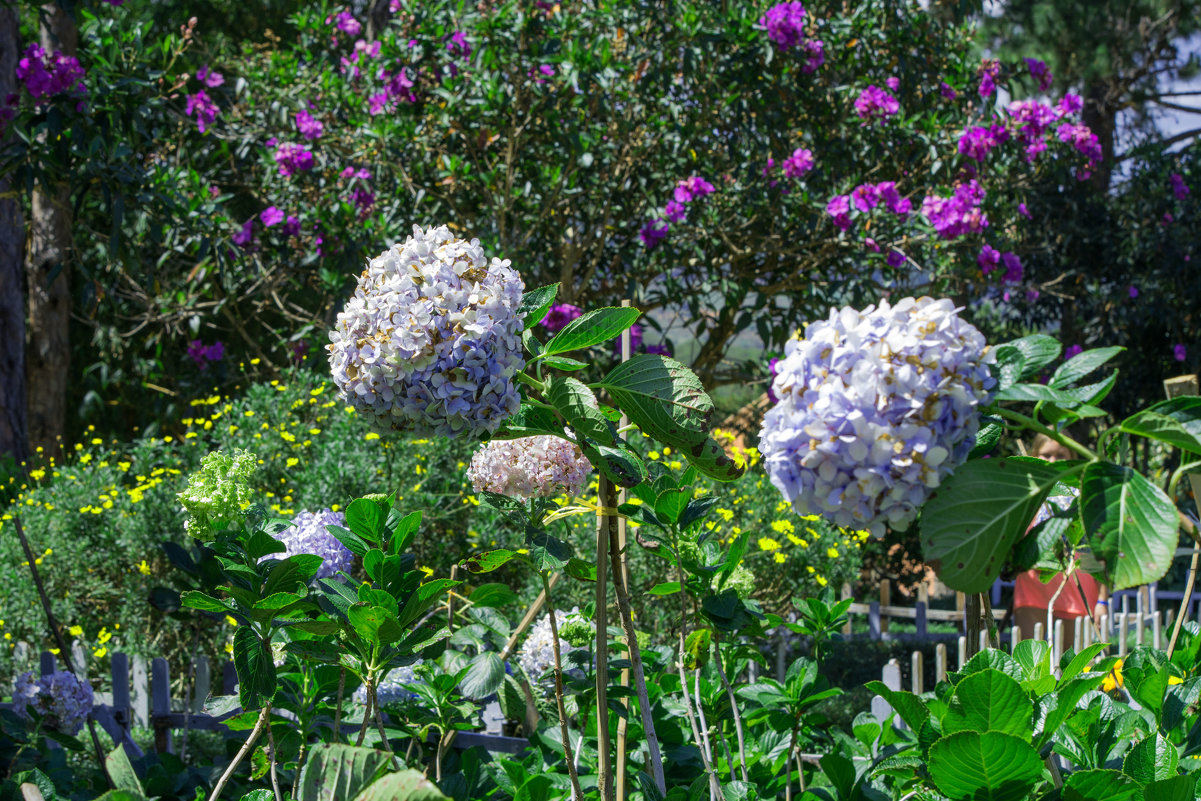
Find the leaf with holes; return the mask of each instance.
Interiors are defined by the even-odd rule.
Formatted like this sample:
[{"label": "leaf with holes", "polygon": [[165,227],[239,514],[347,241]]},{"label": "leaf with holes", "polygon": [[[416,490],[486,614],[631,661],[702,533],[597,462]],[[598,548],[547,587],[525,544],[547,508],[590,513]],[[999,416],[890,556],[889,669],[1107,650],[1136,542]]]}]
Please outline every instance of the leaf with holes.
[{"label": "leaf with holes", "polygon": [[614,440],[610,424],[600,411],[599,404],[593,392],[582,382],[575,378],[552,376],[548,382],[545,398],[563,417],[572,430],[578,435],[595,441],[602,445],[612,445]]}]

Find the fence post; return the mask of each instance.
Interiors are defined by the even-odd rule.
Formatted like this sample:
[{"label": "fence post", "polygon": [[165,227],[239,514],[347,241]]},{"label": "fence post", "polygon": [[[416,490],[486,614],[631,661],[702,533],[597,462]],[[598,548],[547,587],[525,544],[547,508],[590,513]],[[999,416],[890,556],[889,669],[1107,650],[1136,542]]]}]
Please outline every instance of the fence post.
[{"label": "fence post", "polygon": [[936,684],[946,680],[947,668],[947,650],[945,642],[938,642],[935,648],[935,680]]},{"label": "fence post", "polygon": [[[852,616],[848,610],[846,617],[846,622],[842,629],[843,636],[849,637],[853,634],[852,623]],[[852,599],[852,592],[850,583],[843,583],[840,594],[840,600]]]},{"label": "fence post", "polygon": [[1110,623],[1110,619],[1108,613],[1102,613],[1099,617],[1098,622],[1101,635],[1100,642],[1106,643],[1110,643],[1112,639],[1111,635],[1111,631],[1109,627]]},{"label": "fence post", "polygon": [[173,747],[169,718],[171,710],[170,697],[169,665],[166,658],[158,657],[151,662],[152,721],[155,739],[155,750],[159,753],[172,753]]},{"label": "fence post", "polygon": [[1144,644],[1144,627],[1146,622],[1147,610],[1147,596],[1146,585],[1138,587],[1138,592],[1136,598],[1136,605],[1137,621],[1135,634],[1136,640],[1136,645],[1140,646]]},{"label": "fence post", "polygon": [[1035,622],[1033,629],[1033,634],[1032,639],[1036,641],[1045,642],[1048,640],[1044,635],[1044,624],[1040,622]]},{"label": "fence post", "polygon": [[56,664],[55,655],[47,651],[41,651],[39,666],[41,677],[55,672]]},{"label": "fence post", "polygon": [[924,601],[920,600],[916,602],[915,611],[915,620],[916,634],[919,639],[925,639],[928,633],[927,612],[927,606]]},{"label": "fence post", "polygon": [[1128,634],[1128,624],[1129,616],[1127,612],[1122,612],[1117,615],[1118,630],[1117,635],[1119,656],[1124,658],[1127,652],[1128,642],[1127,638]]},{"label": "fence post", "polygon": [[1084,617],[1076,617],[1073,622],[1073,649],[1079,652],[1086,646],[1085,635]]},{"label": "fence post", "polygon": [[1011,628],[1011,653],[1015,653],[1017,647],[1021,641],[1022,636],[1020,627],[1015,621]]},{"label": "fence post", "polygon": [[122,729],[128,732],[131,725],[130,681],[128,655],[122,652],[114,652],[111,659],[112,703],[115,720]]},{"label": "fence post", "polygon": [[133,724],[140,727],[149,727],[150,723],[149,716],[149,692],[147,663],[143,656],[135,655],[133,659],[131,696],[132,700],[132,716]]},{"label": "fence post", "polygon": [[1054,674],[1058,678],[1060,675],[1059,664],[1063,651],[1064,629],[1064,622],[1062,618],[1054,620],[1053,637],[1051,648],[1051,663]]},{"label": "fence post", "polygon": [[924,672],[923,653],[920,651],[913,651],[911,658],[911,683],[913,692],[918,695],[922,694],[924,690]]},{"label": "fence post", "polygon": [[957,640],[958,651],[957,656],[958,660],[957,669],[961,671],[966,663],[967,659],[967,641],[966,636],[960,636]]},{"label": "fence post", "polygon": [[207,656],[199,655],[194,662],[194,689],[191,707],[192,713],[200,713],[203,709],[211,691],[211,663]]},{"label": "fence post", "polygon": [[232,661],[225,661],[222,666],[222,695],[231,695],[235,693],[237,685],[237,678],[236,669]]},{"label": "fence post", "polygon": [[[894,657],[885,665],[882,672],[882,682],[890,689],[898,692],[901,688],[901,676],[900,665]],[[871,712],[881,723],[885,722],[894,710],[882,697],[877,695],[871,701]],[[902,729],[907,728],[899,716],[894,719],[894,727]]]},{"label": "fence post", "polygon": [[1156,610],[1153,611],[1151,619],[1152,623],[1152,644],[1155,649],[1160,649],[1162,644],[1161,642],[1162,638],[1161,619],[1160,613]]},{"label": "fence post", "polygon": [[878,601],[871,601],[869,605],[868,621],[869,625],[869,638],[873,640],[881,640],[881,620],[880,605]]}]

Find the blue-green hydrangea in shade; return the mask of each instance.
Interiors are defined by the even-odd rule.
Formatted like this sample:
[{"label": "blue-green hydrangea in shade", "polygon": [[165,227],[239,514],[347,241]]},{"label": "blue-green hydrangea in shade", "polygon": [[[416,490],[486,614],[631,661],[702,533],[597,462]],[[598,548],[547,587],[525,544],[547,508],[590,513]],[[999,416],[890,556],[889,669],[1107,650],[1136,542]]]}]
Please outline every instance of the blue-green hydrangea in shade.
[{"label": "blue-green hydrangea in shade", "polygon": [[[539,683],[543,679],[554,681],[547,675],[554,667],[553,639],[549,614],[544,616],[532,626],[518,654],[517,660],[519,665],[531,682]],[[562,629],[571,616],[579,617],[578,606],[570,611],[556,610],[556,626],[560,629],[559,648],[564,671],[568,669],[566,654],[578,648],[562,637]],[[546,689],[550,684],[543,682],[539,685]]]},{"label": "blue-green hydrangea in shade", "polygon": [[21,717],[29,718],[30,709],[42,717],[44,725],[52,729],[72,736],[78,733],[92,710],[94,698],[92,688],[86,678],[80,679],[70,672],[62,671],[48,674],[36,680],[32,672],[23,673],[16,678],[13,695],[13,710]]},{"label": "blue-green hydrangea in shade", "polygon": [[235,448],[229,451],[222,450],[211,452],[203,458],[199,470],[190,476],[186,488],[177,496],[188,515],[186,529],[191,536],[202,539],[213,533],[213,526],[216,521],[237,519],[251,502],[250,479],[257,467],[256,455],[243,450]]},{"label": "blue-green hydrangea in shade", "polygon": [[967,458],[979,429],[979,407],[990,404],[995,383],[987,367],[995,358],[980,332],[960,317],[950,299],[907,298],[893,305],[885,301],[861,312],[850,308],[832,310],[828,319],[808,325],[803,338],[789,341],[772,388],[779,401],[765,416],[759,447],[769,478],[799,514],[819,514],[839,526],[869,530],[880,536],[886,527],[906,529],[930,493]]},{"label": "blue-green hydrangea in shade", "polygon": [[290,556],[307,554],[318,555],[324,560],[313,578],[318,579],[329,578],[340,572],[349,572],[353,564],[354,554],[327,530],[327,526],[345,527],[345,514],[327,508],[317,512],[302,511],[294,517],[291,526],[275,535],[276,539],[284,544],[287,552],[272,554],[264,558],[284,559]]},{"label": "blue-green hydrangea in shade", "polygon": [[329,364],[342,399],[372,422],[377,430],[408,432],[425,436],[463,436],[479,438],[494,431],[521,407],[515,377],[524,365],[522,346],[523,319],[518,312],[525,285],[508,260],[488,259],[478,241],[457,239],[446,226],[424,230],[415,225],[413,235],[371,260],[330,333]]}]

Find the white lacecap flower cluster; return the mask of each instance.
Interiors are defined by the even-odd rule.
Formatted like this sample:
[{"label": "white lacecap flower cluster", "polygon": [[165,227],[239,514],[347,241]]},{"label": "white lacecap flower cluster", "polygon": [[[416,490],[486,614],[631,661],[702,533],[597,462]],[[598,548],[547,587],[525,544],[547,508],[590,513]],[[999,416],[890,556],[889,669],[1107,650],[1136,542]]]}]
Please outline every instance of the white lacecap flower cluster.
[{"label": "white lacecap flower cluster", "polygon": [[23,673],[16,678],[13,696],[13,709],[19,716],[29,718],[29,710],[36,711],[43,719],[43,725],[65,734],[74,735],[80,731],[92,709],[94,699],[92,688],[87,680],[78,678],[70,672],[62,671],[48,674],[36,680],[32,672]]},{"label": "white lacecap flower cluster", "polygon": [[[517,656],[519,665],[532,682],[538,682],[548,671],[552,671],[555,666],[552,634],[549,614],[544,616],[532,626]],[[579,613],[578,606],[569,613],[563,610],[555,610],[557,628],[562,629],[568,618]],[[561,637],[559,643],[561,662],[565,670],[567,669],[566,653],[577,649]]]},{"label": "white lacecap flower cluster", "polygon": [[342,399],[369,418],[377,429],[411,432],[428,436],[480,436],[492,432],[519,409],[520,399],[514,378],[524,365],[522,346],[523,319],[518,313],[524,285],[507,260],[487,259],[478,241],[455,238],[446,226],[425,230],[415,226],[413,235],[370,261],[330,335],[329,362]]},{"label": "white lacecap flower cluster", "polygon": [[[416,676],[414,670],[423,660],[417,660],[413,665],[394,668],[385,675],[376,690],[377,701],[381,707],[407,700],[417,699],[418,695],[411,690],[411,685],[421,682]],[[365,706],[367,702],[366,686],[362,685],[354,692],[353,697],[357,704]]]},{"label": "white lacecap flower cluster", "polygon": [[771,481],[800,514],[819,514],[841,527],[868,529],[880,536],[886,524],[899,530],[908,526],[927,497],[969,454],[979,427],[979,407],[990,403],[993,381],[987,365],[995,359],[979,330],[960,318],[952,301],[906,298],[892,306],[886,301],[860,312],[850,308],[832,310],[828,319],[808,325],[803,339],[789,341],[772,388],[779,401],[765,416],[759,449]]},{"label": "white lacecap flower cluster", "polygon": [[323,562],[315,575],[315,579],[330,578],[340,571],[350,571],[355,556],[325,527],[330,525],[345,526],[345,514],[327,508],[317,512],[302,511],[292,520],[292,526],[274,536],[286,546],[286,552],[272,554],[264,558],[282,559],[299,554],[312,554],[322,557]]},{"label": "white lacecap flower cluster", "polygon": [[467,474],[476,492],[492,492],[516,498],[553,497],[564,491],[572,497],[581,491],[592,466],[574,443],[553,435],[541,435],[510,440],[497,440],[484,444],[473,455]]}]

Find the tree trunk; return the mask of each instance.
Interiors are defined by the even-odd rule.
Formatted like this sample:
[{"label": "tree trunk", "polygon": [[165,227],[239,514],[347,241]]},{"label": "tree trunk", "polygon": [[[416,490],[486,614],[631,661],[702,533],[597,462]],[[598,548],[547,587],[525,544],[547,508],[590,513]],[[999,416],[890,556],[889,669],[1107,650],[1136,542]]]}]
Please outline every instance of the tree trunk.
[{"label": "tree trunk", "polygon": [[1101,78],[1093,81],[1087,87],[1081,119],[1097,136],[1102,150],[1103,160],[1094,168],[1090,183],[1098,192],[1105,193],[1109,188],[1112,172],[1115,165],[1116,109],[1110,98],[1110,83],[1108,79]]},{"label": "tree trunk", "polygon": [[[28,459],[27,418],[26,414],[24,274],[23,267],[24,223],[20,202],[10,195],[11,187],[6,179],[0,183],[0,455],[9,454],[19,465]],[[18,59],[20,37],[18,13],[14,6],[0,6],[0,102],[18,91],[15,70]]]},{"label": "tree trunk", "polygon": [[[69,330],[71,311],[70,275],[73,257],[70,186],[64,179],[38,184],[33,193],[30,246],[26,266],[28,279],[29,319],[27,361],[29,436],[31,446],[43,446],[50,455],[60,453],[65,427],[70,351]],[[54,3],[42,7],[40,36],[42,47],[48,51],[59,50],[65,55],[75,55],[78,31],[71,16]]]}]

